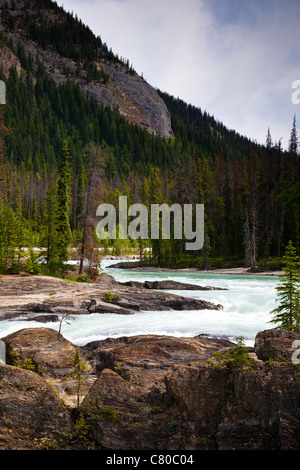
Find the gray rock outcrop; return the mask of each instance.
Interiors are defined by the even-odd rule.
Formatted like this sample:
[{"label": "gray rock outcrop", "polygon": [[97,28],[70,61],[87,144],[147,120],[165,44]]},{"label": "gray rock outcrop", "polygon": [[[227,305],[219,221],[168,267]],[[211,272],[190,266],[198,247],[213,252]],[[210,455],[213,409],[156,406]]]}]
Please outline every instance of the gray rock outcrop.
[{"label": "gray rock outcrop", "polygon": [[[249,369],[210,362],[215,353],[223,357],[238,346],[225,338],[217,338],[200,335],[194,338],[180,338],[152,335],[145,335],[96,341],[80,347],[73,345],[58,333],[48,328],[22,329],[2,339],[7,348],[7,360],[15,365],[0,364],[0,449],[40,449],[50,444],[55,449],[78,449],[135,450],[139,449],[166,450],[300,450],[300,383],[298,366],[292,360],[293,342],[300,339],[300,333],[293,333],[282,330],[266,330],[257,334],[255,345],[246,352],[254,360]],[[74,371],[73,355],[76,350],[85,367],[80,376],[80,401],[78,385]],[[77,419],[80,415],[83,420],[79,428]]]}]

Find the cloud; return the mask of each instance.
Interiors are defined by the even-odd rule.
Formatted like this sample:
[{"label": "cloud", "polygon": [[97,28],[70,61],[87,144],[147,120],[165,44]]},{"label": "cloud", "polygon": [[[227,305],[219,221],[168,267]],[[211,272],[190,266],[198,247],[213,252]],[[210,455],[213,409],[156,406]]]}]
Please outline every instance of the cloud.
[{"label": "cloud", "polygon": [[75,13],[116,53],[129,61],[134,67],[150,84],[210,113],[227,126],[263,144],[269,126],[274,141],[283,137],[283,145],[287,147],[293,116],[299,110],[291,101],[293,80],[300,79],[299,27],[297,23],[300,15],[300,2],[296,0],[221,0],[94,0],[64,0],[64,8]]}]

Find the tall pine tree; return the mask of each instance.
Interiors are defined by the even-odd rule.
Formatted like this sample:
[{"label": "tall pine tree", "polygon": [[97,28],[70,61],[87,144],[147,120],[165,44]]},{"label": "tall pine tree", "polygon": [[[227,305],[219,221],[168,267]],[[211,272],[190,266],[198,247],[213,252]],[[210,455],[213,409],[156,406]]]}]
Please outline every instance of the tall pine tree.
[{"label": "tall pine tree", "polygon": [[287,246],[283,259],[283,269],[285,274],[280,281],[279,285],[276,288],[278,297],[280,298],[280,303],[278,307],[272,311],[274,317],[270,322],[277,324],[279,328],[297,331],[300,329],[300,261],[292,242],[290,241]]},{"label": "tall pine tree", "polygon": [[71,180],[70,160],[69,149],[65,140],[63,144],[61,158],[58,169],[57,192],[57,206],[55,223],[56,227],[56,247],[58,267],[64,272],[64,263],[68,261],[68,248],[71,241],[71,232],[69,220],[69,195]]},{"label": "tall pine tree", "polygon": [[56,184],[51,179],[45,199],[43,207],[43,223],[42,235],[41,239],[42,245],[46,250],[46,262],[50,272],[52,267],[53,262],[55,265],[56,255],[56,230],[55,226],[56,202]]},{"label": "tall pine tree", "polygon": [[290,137],[289,146],[289,150],[290,154],[295,155],[297,154],[298,142],[296,124],[296,116],[294,116],[292,129]]}]

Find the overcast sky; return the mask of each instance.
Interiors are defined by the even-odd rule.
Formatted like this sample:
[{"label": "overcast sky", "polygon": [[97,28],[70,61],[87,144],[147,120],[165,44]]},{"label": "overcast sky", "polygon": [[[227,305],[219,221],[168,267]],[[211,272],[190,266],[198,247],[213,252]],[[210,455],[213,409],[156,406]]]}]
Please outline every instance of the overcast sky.
[{"label": "overcast sky", "polygon": [[64,0],[56,2],[66,10],[74,13],[119,56],[128,59],[136,71],[155,87],[206,111],[226,126],[260,143],[265,143],[267,131],[269,126],[273,142],[278,142],[282,137],[282,147],[287,148],[294,116],[296,115],[298,130],[300,126],[300,105],[292,102],[293,92],[292,83],[300,78],[300,0]]}]

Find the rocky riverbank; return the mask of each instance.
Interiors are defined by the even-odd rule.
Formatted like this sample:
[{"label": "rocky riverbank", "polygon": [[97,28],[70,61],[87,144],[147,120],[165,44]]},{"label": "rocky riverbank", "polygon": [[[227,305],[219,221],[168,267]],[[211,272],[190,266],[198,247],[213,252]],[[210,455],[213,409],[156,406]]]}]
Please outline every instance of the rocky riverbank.
[{"label": "rocky riverbank", "polygon": [[[224,268],[211,268],[207,270],[204,270],[200,268],[190,268],[160,267],[151,265],[147,265],[147,263],[141,262],[133,258],[131,259],[135,261],[122,261],[118,263],[108,266],[109,268],[124,269],[133,269],[139,271],[145,271],[178,272],[193,272],[211,274],[218,274],[225,275],[223,274],[234,275],[244,275],[267,276],[280,276],[284,274],[284,272],[279,270],[257,270],[253,271],[249,268],[242,267]],[[112,259],[111,257],[106,259]]]},{"label": "rocky riverbank", "polygon": [[[151,450],[300,450],[300,381],[298,369],[292,362],[293,342],[300,339],[300,334],[277,330],[268,330],[257,334],[254,347],[247,350],[254,362],[250,369],[209,366],[207,360],[213,358],[214,353],[222,355],[236,347],[230,341],[202,336],[194,338],[179,338],[149,335],[97,341],[77,348],[56,331],[46,328],[28,328],[2,338],[6,346],[7,364],[0,365],[0,450],[36,449]],[[81,369],[80,381],[76,371],[75,354],[86,367]]]},{"label": "rocky riverbank", "polygon": [[[0,450],[55,449],[128,450],[142,449],[159,450],[300,450],[300,381],[298,367],[292,361],[294,340],[300,340],[300,333],[277,330],[267,330],[257,334],[254,348],[247,348],[247,355],[254,363],[246,370],[221,363],[220,358],[237,347],[226,338],[215,338],[202,335],[192,338],[181,338],[157,335],[144,335],[95,341],[79,347],[73,344],[56,331],[49,328],[30,328],[30,320],[55,321],[64,314],[78,315],[96,312],[110,312],[129,315],[144,310],[217,309],[221,306],[168,293],[168,289],[193,289],[189,284],[149,281],[120,283],[107,274],[102,274],[95,283],[80,283],[42,276],[3,276],[0,280],[0,319],[29,319],[28,328],[17,331],[1,339],[6,351],[6,363],[0,365]],[[214,286],[200,286],[200,290],[214,289]]]},{"label": "rocky riverbank", "polygon": [[[134,314],[141,311],[184,310],[223,309],[221,305],[217,305],[203,300],[192,299],[160,291],[155,291],[142,283],[119,283],[113,277],[104,273],[99,276],[96,282],[91,283],[73,282],[46,276],[3,276],[0,280],[0,320],[21,318],[29,321],[33,319],[40,322],[57,321],[59,315],[68,313],[74,315],[97,313],[112,313],[126,315]],[[157,284],[152,289],[166,288],[162,283],[161,288]],[[214,288],[207,286],[198,290]],[[190,287],[181,284],[182,289]]]}]

